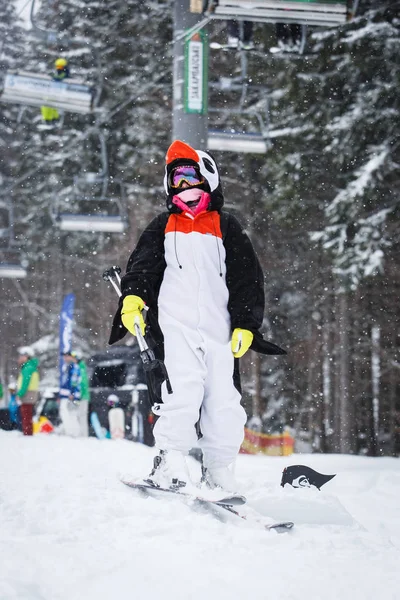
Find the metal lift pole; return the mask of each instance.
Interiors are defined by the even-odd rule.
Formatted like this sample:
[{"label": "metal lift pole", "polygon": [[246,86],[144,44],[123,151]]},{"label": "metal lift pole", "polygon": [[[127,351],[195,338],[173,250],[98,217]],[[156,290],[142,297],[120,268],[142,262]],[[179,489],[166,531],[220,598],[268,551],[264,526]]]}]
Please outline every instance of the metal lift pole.
[{"label": "metal lift pole", "polygon": [[192,34],[189,38],[184,35],[185,31],[196,26],[203,18],[201,13],[190,12],[192,0],[175,0],[174,7],[174,51],[173,74],[173,123],[172,138],[183,140],[194,148],[207,149],[208,125],[207,105],[208,95],[208,42],[206,32],[202,29]]}]

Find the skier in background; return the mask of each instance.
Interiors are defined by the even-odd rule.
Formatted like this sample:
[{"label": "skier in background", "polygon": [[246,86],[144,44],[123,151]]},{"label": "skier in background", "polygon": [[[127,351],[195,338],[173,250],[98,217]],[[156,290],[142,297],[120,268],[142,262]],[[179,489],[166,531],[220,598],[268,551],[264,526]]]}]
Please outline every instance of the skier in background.
[{"label": "skier in background", "polygon": [[74,350],[71,354],[80,371],[81,382],[80,387],[80,400],[78,408],[79,412],[78,417],[80,429],[80,437],[89,437],[89,428],[88,419],[90,396],[89,383],[86,364],[83,358],[83,353],[79,350]]},{"label": "skier in background", "polygon": [[18,363],[20,371],[17,383],[17,391],[16,396],[17,402],[20,407],[20,413],[22,429],[24,435],[33,435],[33,408],[38,398],[40,377],[39,379],[38,367],[39,361],[34,356],[34,351],[30,346],[25,346],[18,349],[19,358]]},{"label": "skier in background", "polygon": [[[164,357],[173,391],[168,395],[165,382],[162,387],[162,403],[154,404],[153,411],[158,417],[153,431],[160,454],[154,458],[154,467],[146,481],[155,486],[178,488],[192,486],[185,458],[190,449],[198,445],[196,422],[200,424],[201,436],[199,442],[204,458],[203,481],[210,487],[236,493],[237,486],[232,469],[243,439],[246,415],[241,403],[238,361],[250,348],[268,354],[285,354],[280,348],[264,340],[259,330],[263,320],[264,304],[263,274],[250,240],[237,220],[231,215],[222,211],[224,200],[217,166],[212,156],[177,140],[167,150],[164,185],[168,210],[157,217],[146,228],[128,262],[127,271],[121,281],[122,296],[114,321],[109,343],[117,342],[129,331],[135,336],[135,322],[139,327],[157,356]],[[143,322],[144,307],[148,307],[148,323]]]},{"label": "skier in background", "polygon": [[81,373],[75,357],[72,352],[67,352],[63,354],[63,359],[66,364],[66,372],[63,381],[63,385],[59,392],[60,402],[60,417],[62,422],[62,426],[57,432],[74,437],[79,437],[80,433],[79,410],[81,398]]},{"label": "skier in background", "polygon": [[[70,76],[70,70],[69,72],[68,61],[64,58],[59,58],[54,62],[55,71],[52,76],[55,81],[61,81]],[[60,117],[58,110],[52,107],[42,106],[41,108],[41,112],[43,120],[46,124],[52,125],[58,121]]]},{"label": "skier in background", "polygon": [[250,50],[255,46],[252,40],[253,30],[253,21],[244,21],[241,23],[235,20],[228,20],[228,46],[232,48],[242,48],[246,50]]},{"label": "skier in background", "polygon": [[300,24],[292,23],[276,23],[276,35],[278,43],[278,49],[285,52],[298,52],[300,48],[301,44],[302,32],[302,28]]},{"label": "skier in background", "polygon": [[67,59],[63,58],[57,58],[54,64],[55,69],[55,73],[53,75],[53,79],[57,81],[61,81],[65,79],[66,78],[70,77],[70,72]]},{"label": "skier in background", "polygon": [[15,428],[21,429],[21,423],[19,406],[17,402],[17,396],[16,398],[17,390],[17,383],[14,381],[10,381],[8,385],[8,405],[9,417]]}]

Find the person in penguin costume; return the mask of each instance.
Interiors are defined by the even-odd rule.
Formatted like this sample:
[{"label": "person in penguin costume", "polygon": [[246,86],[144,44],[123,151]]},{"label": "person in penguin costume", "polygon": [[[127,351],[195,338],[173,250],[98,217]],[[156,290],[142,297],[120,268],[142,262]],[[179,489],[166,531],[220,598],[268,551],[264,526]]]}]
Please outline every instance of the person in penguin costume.
[{"label": "person in penguin costume", "polygon": [[[164,383],[162,387],[162,400],[152,407],[158,418],[153,431],[159,453],[147,481],[158,487],[183,487],[187,490],[192,487],[185,458],[191,448],[200,445],[203,453],[203,478],[209,487],[233,493],[238,491],[232,468],[243,440],[246,417],[241,401],[238,360],[249,348],[265,354],[285,354],[284,350],[263,339],[259,329],[263,321],[264,305],[263,274],[250,240],[235,217],[222,210],[224,200],[217,165],[212,156],[177,139],[167,150],[164,185],[167,196],[167,211],[160,214],[147,226],[130,258],[121,283],[122,296],[114,320],[109,344],[119,341],[128,331],[135,335],[134,323],[138,324],[157,357],[164,360],[174,393],[168,394]],[[146,324],[143,318],[144,307],[148,310]],[[197,423],[202,433],[199,437]]]}]

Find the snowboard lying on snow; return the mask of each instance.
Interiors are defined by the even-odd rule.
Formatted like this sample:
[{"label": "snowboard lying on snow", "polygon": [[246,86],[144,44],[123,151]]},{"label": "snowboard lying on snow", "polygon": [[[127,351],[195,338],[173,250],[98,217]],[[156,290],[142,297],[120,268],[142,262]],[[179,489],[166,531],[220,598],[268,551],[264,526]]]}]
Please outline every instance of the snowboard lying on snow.
[{"label": "snowboard lying on snow", "polygon": [[198,495],[191,494],[186,492],[181,488],[174,489],[157,487],[143,480],[136,481],[122,480],[125,485],[147,495],[152,497],[161,496],[166,494],[178,496],[194,506],[204,508],[219,518],[223,517],[224,513],[228,513],[244,520],[256,521],[258,525],[267,530],[274,530],[279,533],[287,531],[293,528],[294,524],[293,522],[262,523],[262,515],[257,515],[255,519],[252,513],[251,519],[238,508],[246,503],[246,497],[239,495],[224,495],[218,496],[213,490],[210,496],[205,492],[203,495],[200,489]]},{"label": "snowboard lying on snow", "polygon": [[293,465],[284,469],[282,474],[281,485],[283,488],[288,482],[293,488],[309,487],[313,486],[320,490],[321,487],[335,477],[335,474],[331,475],[327,475],[320,473],[305,465]]}]

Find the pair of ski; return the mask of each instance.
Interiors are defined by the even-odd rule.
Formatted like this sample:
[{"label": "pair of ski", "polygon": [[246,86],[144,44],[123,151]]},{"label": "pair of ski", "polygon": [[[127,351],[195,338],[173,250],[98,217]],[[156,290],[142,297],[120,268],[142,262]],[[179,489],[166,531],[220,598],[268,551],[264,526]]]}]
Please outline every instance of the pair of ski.
[{"label": "pair of ski", "polygon": [[[147,496],[155,496],[164,494],[177,495],[187,502],[194,506],[204,508],[218,518],[222,518],[223,514],[227,512],[243,520],[247,520],[248,516],[240,511],[238,508],[246,503],[245,497],[238,495],[226,496],[215,499],[205,497],[200,495],[195,495],[182,491],[182,488],[174,489],[157,487],[143,481],[135,481],[121,480],[125,485],[138,491]],[[279,522],[268,524],[262,523],[262,518],[260,514],[256,519],[258,525],[269,531],[273,530],[279,533],[286,532],[293,528],[294,522]]]}]

